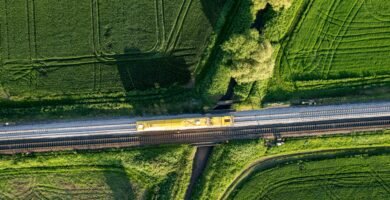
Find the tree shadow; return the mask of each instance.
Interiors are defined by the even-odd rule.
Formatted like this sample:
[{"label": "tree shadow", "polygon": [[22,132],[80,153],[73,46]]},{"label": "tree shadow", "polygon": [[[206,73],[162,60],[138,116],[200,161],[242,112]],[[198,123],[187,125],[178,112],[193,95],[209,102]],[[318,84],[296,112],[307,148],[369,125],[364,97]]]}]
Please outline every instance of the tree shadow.
[{"label": "tree shadow", "polygon": [[203,11],[212,27],[215,29],[218,19],[225,4],[227,0],[201,0],[202,8]]},{"label": "tree shadow", "polygon": [[277,16],[277,13],[271,4],[268,3],[265,8],[260,10],[257,12],[255,21],[252,25],[251,28],[255,28],[261,33],[262,33],[264,29],[266,24],[270,21]]},{"label": "tree shadow", "polygon": [[187,83],[191,80],[191,73],[188,65],[183,56],[176,56],[159,52],[153,52],[143,53],[138,49],[130,48],[126,48],[124,56],[123,55],[115,57],[117,67],[123,87],[127,92],[133,90],[145,90],[153,88],[163,88],[178,85],[183,85]]},{"label": "tree shadow", "polygon": [[108,185],[112,192],[112,194],[115,200],[119,200],[134,199],[136,198],[136,196],[130,181],[122,164],[121,162],[118,166],[114,166],[116,167],[111,170],[106,170],[104,173],[105,181],[107,185]]}]

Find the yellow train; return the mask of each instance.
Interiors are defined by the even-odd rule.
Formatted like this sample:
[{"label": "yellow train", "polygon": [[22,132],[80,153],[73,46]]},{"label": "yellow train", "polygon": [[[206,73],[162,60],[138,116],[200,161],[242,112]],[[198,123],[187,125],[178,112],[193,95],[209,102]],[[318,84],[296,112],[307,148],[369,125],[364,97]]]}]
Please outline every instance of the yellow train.
[{"label": "yellow train", "polygon": [[161,120],[138,121],[136,124],[136,131],[146,131],[167,130],[177,130],[188,129],[201,128],[216,127],[231,126],[234,124],[234,120],[233,116],[222,116],[218,117],[210,117],[188,118],[171,119]]}]

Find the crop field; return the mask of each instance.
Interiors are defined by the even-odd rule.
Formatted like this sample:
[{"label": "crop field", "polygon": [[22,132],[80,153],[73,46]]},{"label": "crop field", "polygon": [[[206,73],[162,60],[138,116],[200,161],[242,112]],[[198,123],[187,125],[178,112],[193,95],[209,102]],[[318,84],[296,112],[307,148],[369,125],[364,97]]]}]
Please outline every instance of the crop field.
[{"label": "crop field", "polygon": [[15,97],[21,98],[48,95],[58,96],[71,94],[76,95],[107,92],[124,92],[177,85],[182,86],[188,84],[199,61],[215,24],[224,1],[217,3],[209,3],[203,0],[119,0],[115,1],[103,0],[42,0],[36,1],[12,0],[0,0],[0,98],[11,99]]},{"label": "crop field", "polygon": [[235,192],[230,199],[293,199],[390,199],[389,185],[390,179],[390,171],[388,166],[390,165],[390,154],[384,154],[382,155],[356,155],[353,157],[346,157],[330,159],[302,161],[281,165],[265,170],[256,172],[249,177]]},{"label": "crop field", "polygon": [[42,154],[26,156],[21,155],[15,156],[3,156],[0,159],[0,198],[3,199],[156,199],[183,199],[185,190],[188,182],[191,170],[191,159],[193,155],[193,148],[184,146],[180,147],[169,147],[149,149],[138,149],[119,151],[111,151],[87,153],[76,153]]},{"label": "crop field", "polygon": [[[208,164],[195,190],[193,198],[201,200],[206,199],[221,199],[235,193],[236,186],[241,182],[236,178],[241,176],[243,172],[249,169],[252,165],[257,166],[265,161],[266,158],[284,157],[281,162],[286,162],[285,158],[289,159],[291,154],[309,152],[314,152],[328,150],[334,152],[338,152],[343,149],[360,149],[376,147],[378,148],[385,147],[389,147],[390,143],[390,131],[380,131],[369,134],[345,135],[341,136],[310,138],[303,138],[286,140],[284,145],[280,146],[266,147],[263,141],[232,141],[227,144],[215,146],[209,159]],[[279,174],[275,183],[284,176]],[[311,199],[331,199],[329,198],[308,198]],[[236,199],[246,199],[243,195]],[[275,161],[268,165],[275,166]],[[262,179],[258,179],[258,182],[261,183]],[[362,154],[359,150],[356,154]],[[265,186],[270,182],[264,182]],[[303,199],[301,198],[289,198],[292,199]],[[360,198],[364,200],[369,198]],[[267,199],[265,198],[256,198],[259,199]],[[247,193],[252,195],[252,192]],[[314,156],[318,157],[316,153]],[[248,175],[245,173],[245,177]]]},{"label": "crop field", "polygon": [[390,31],[390,3],[378,0],[326,0],[322,1],[310,0],[305,0],[303,4],[304,9],[296,26],[288,39],[284,42],[280,52],[280,68],[282,76],[289,76],[296,80],[305,80],[328,79],[362,77],[382,75],[390,76],[390,57],[387,55],[390,47],[390,39],[389,35]]},{"label": "crop field", "polygon": [[[269,102],[305,99],[332,98],[340,98],[353,99],[357,97],[368,97],[374,99],[384,99],[383,94],[389,93],[390,79],[390,65],[388,53],[390,45],[390,14],[390,3],[377,0],[326,0],[322,1],[310,0],[295,0],[290,13],[286,12],[284,17],[270,29],[269,35],[278,47],[275,66],[275,73],[268,87],[264,102]],[[279,24],[290,24],[282,29]],[[277,34],[272,35],[272,31]]]}]

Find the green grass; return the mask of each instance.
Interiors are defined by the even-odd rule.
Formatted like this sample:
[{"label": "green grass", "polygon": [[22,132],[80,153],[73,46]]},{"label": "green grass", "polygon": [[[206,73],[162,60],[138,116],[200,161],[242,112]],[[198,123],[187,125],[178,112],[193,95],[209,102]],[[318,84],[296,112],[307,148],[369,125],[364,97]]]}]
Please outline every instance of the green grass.
[{"label": "green grass", "polygon": [[[359,96],[376,96],[380,98],[381,94],[388,92],[390,72],[389,58],[387,54],[390,39],[387,35],[390,23],[390,17],[387,15],[390,3],[375,0],[371,1],[357,0],[326,0],[322,1],[308,0],[296,0],[293,5],[295,12],[288,11],[277,18],[265,29],[266,37],[281,45],[277,57],[274,79],[270,82],[264,101],[268,102],[298,99],[309,99],[348,96],[352,98]],[[286,16],[291,16],[291,12],[296,14],[290,18],[291,23],[286,23]]]},{"label": "green grass", "polygon": [[[58,106],[69,104],[68,98],[90,100],[90,96],[109,97],[121,93],[118,97],[110,102],[114,104],[122,98],[129,98],[146,95],[156,100],[152,104],[160,102],[160,95],[168,89],[177,88],[176,93],[180,95],[185,87],[187,93],[191,93],[192,81],[195,77],[195,71],[200,63],[200,59],[208,56],[204,53],[225,4],[223,0],[216,3],[202,0],[174,0],[170,1],[156,0],[139,1],[135,0],[121,0],[113,2],[106,0],[93,1],[85,0],[76,0],[53,2],[48,0],[36,1],[16,1],[0,1],[0,107],[10,109],[3,101],[24,101],[27,106],[31,101],[50,100]],[[136,105],[128,102],[127,107]],[[75,103],[75,107],[82,105]]]},{"label": "green grass", "polygon": [[208,165],[205,170],[204,174],[198,183],[194,195],[193,199],[219,199],[223,196],[230,186],[243,171],[257,161],[260,161],[266,158],[282,155],[304,152],[318,151],[334,149],[334,150],[346,148],[360,148],[371,147],[390,146],[390,135],[388,130],[383,132],[377,132],[374,134],[357,134],[350,136],[336,136],[330,137],[308,138],[289,140],[287,140],[285,144],[279,147],[275,146],[270,148],[265,147],[263,141],[238,141],[220,145],[215,147],[209,161]]},{"label": "green grass", "polygon": [[144,149],[122,150],[118,150],[95,152],[80,152],[76,153],[68,152],[9,156],[1,156],[0,161],[0,193],[1,199],[183,199],[185,191],[189,181],[194,153],[194,148],[187,146],[178,146],[174,147],[163,147]]},{"label": "green grass", "polygon": [[351,157],[342,157],[329,159],[316,157],[317,160],[305,159],[305,157],[297,158],[298,160],[280,164],[260,170],[249,175],[240,185],[228,199],[245,199],[245,200],[258,199],[323,199],[388,199],[390,195],[388,188],[388,183],[390,179],[388,166],[390,165],[390,154],[377,155],[358,154]]}]

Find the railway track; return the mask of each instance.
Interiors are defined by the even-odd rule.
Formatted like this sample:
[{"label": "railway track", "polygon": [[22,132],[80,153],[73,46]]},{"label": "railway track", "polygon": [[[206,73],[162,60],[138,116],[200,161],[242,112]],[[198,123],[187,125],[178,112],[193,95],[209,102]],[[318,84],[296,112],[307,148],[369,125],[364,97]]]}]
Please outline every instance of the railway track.
[{"label": "railway track", "polygon": [[283,124],[263,125],[243,127],[231,127],[174,131],[150,132],[134,133],[115,135],[105,135],[83,136],[58,138],[26,139],[22,139],[0,140],[0,153],[5,154],[66,150],[93,149],[128,147],[144,146],[166,144],[190,144],[206,142],[212,142],[216,143],[230,140],[251,139],[271,137],[275,134],[281,135],[283,137],[297,137],[341,133],[347,133],[355,131],[374,130],[385,129],[390,128],[390,117],[378,117],[374,118],[364,118],[337,120],[333,120],[313,122],[304,122],[288,124]]}]

